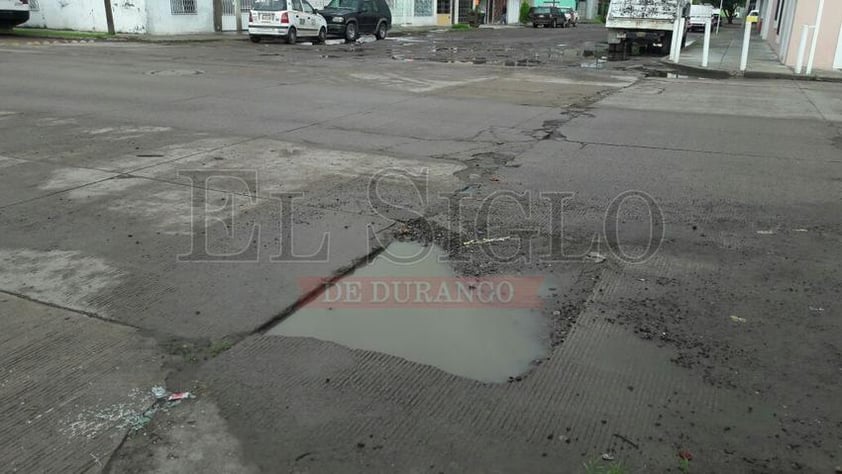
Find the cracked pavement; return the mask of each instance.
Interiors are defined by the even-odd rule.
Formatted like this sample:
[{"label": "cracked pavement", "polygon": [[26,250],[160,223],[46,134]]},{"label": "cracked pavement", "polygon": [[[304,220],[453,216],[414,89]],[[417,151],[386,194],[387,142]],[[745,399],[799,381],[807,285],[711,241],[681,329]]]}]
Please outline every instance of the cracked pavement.
[{"label": "cracked pavement", "polygon": [[[188,44],[107,42],[31,45],[0,40],[0,411],[0,457],[12,472],[71,471],[148,472],[581,472],[583,464],[610,453],[629,472],[677,472],[679,449],[693,452],[691,472],[831,472],[842,463],[842,408],[838,402],[842,361],[839,333],[842,84],[645,77],[639,67],[650,59],[583,68],[581,53],[604,37],[597,24],[562,30],[508,29],[434,33],[367,44],[314,46],[231,42]],[[370,236],[436,243],[454,257],[460,275],[537,275],[554,283],[541,311],[547,321],[548,355],[507,383],[483,383],[401,358],[311,338],[274,336],[264,330],[294,311],[317,286],[301,286],[302,277],[334,278],[364,264],[380,247]],[[605,262],[580,257],[606,238],[606,214],[615,198],[630,190],[644,192],[657,206],[664,238],[648,261],[630,264],[607,251]],[[609,226],[633,254],[651,243],[651,214],[632,202]],[[158,414],[138,431],[127,420],[156,404],[149,390],[158,384],[197,396]],[[319,251],[325,232],[330,235],[328,258],[293,262],[272,260],[290,238],[300,255]],[[564,206],[563,237],[552,232],[557,210],[539,192],[574,192]],[[379,183],[385,206],[371,206],[369,178],[384,169],[403,170]],[[487,211],[484,200],[502,191],[527,194],[529,207],[502,201]],[[465,240],[517,235],[490,248],[508,258],[494,259]],[[561,242],[574,258],[549,264],[534,257]],[[230,261],[197,261],[202,249],[211,255],[247,249]],[[463,213],[456,220],[440,197],[460,198]],[[298,193],[292,213],[282,214],[282,205]],[[414,186],[423,186],[429,198],[419,198]]]}]

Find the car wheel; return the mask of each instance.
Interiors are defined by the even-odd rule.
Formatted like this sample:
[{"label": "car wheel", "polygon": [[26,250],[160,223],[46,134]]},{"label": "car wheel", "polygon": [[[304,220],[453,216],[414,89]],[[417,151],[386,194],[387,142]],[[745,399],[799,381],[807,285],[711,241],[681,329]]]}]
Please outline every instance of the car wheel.
[{"label": "car wheel", "polygon": [[319,31],[317,39],[317,43],[321,44],[325,43],[327,34],[325,28],[321,28]]},{"label": "car wheel", "polygon": [[250,35],[249,40],[254,43],[258,43],[261,41],[261,37],[259,36],[254,35]]},{"label": "car wheel", "polygon": [[375,32],[375,36],[377,40],[382,40],[386,38],[387,34],[387,30],[386,23],[382,21],[378,24],[378,25]]},{"label": "car wheel", "polygon": [[533,28],[537,28],[538,27],[537,23],[533,23]]},{"label": "car wheel", "polygon": [[291,27],[288,32],[286,39],[287,44],[295,44],[297,40],[297,34],[296,29]]},{"label": "car wheel", "polygon": [[351,22],[346,25],[345,32],[345,38],[346,42],[353,42],[357,40],[358,33],[357,28],[357,23]]}]

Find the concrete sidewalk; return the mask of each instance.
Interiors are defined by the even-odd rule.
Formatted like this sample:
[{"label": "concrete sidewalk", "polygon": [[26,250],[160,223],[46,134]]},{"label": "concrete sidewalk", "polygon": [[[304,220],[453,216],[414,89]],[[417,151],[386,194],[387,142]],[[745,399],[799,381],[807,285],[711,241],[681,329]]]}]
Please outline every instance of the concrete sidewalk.
[{"label": "concrete sidewalk", "polygon": [[698,35],[693,44],[682,51],[678,65],[664,57],[663,62],[696,75],[719,77],[741,76],[749,78],[774,78],[831,81],[842,81],[842,72],[824,70],[820,71],[814,70],[812,75],[796,75],[793,69],[781,63],[776,53],[767,42],[761,39],[759,34],[752,34],[747,68],[746,72],[740,72],[740,63],[744,30],[742,25],[722,25],[718,35],[714,34],[711,37],[709,61],[709,68],[701,67],[703,52],[703,35]]}]

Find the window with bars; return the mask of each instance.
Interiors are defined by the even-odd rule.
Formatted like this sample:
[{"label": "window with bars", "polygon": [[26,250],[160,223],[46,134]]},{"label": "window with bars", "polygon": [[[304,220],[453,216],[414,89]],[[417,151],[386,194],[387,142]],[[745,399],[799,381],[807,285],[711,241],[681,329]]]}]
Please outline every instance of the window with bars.
[{"label": "window with bars", "polygon": [[197,14],[196,4],[196,0],[170,0],[171,6],[171,13],[174,15],[193,14]]},{"label": "window with bars", "polygon": [[31,11],[40,11],[40,8],[38,0],[30,0],[29,5],[30,12]]},{"label": "window with bars", "polygon": [[437,5],[437,14],[451,14],[451,0],[437,0],[436,7]]},{"label": "window with bars", "polygon": [[[223,15],[234,15],[235,10],[236,8],[234,0],[223,0],[222,3],[223,11]],[[252,8],[252,0],[241,0],[241,4],[240,8],[241,12],[249,12]]]},{"label": "window with bars", "polygon": [[234,0],[222,0],[222,11],[223,15],[234,15],[235,9],[235,4]]}]

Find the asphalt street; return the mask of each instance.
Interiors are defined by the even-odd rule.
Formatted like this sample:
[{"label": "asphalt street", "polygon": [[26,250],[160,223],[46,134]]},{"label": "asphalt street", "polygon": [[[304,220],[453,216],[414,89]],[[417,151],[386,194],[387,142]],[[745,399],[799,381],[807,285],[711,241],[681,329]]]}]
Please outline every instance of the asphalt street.
[{"label": "asphalt street", "polygon": [[[566,29],[509,28],[430,32],[359,44],[293,45],[228,40],[215,42],[45,41],[0,37],[0,416],[0,458],[11,472],[596,472],[612,466],[619,472],[837,472],[842,462],[842,323],[839,307],[842,221],[842,83],[657,77],[655,57],[615,63],[601,61],[604,32],[598,24]],[[529,349],[543,354],[503,382],[471,377],[470,364],[440,364],[404,347],[416,339],[494,365],[487,351],[514,354],[506,334],[525,335],[523,326],[431,331],[422,322],[398,335],[366,326],[345,343],[278,331],[326,281],[359,272],[394,239],[434,245],[453,259],[441,275],[535,277],[545,282],[536,314],[544,323]],[[155,400],[156,386],[194,396],[179,403]],[[567,193],[561,209],[546,193]]]}]

